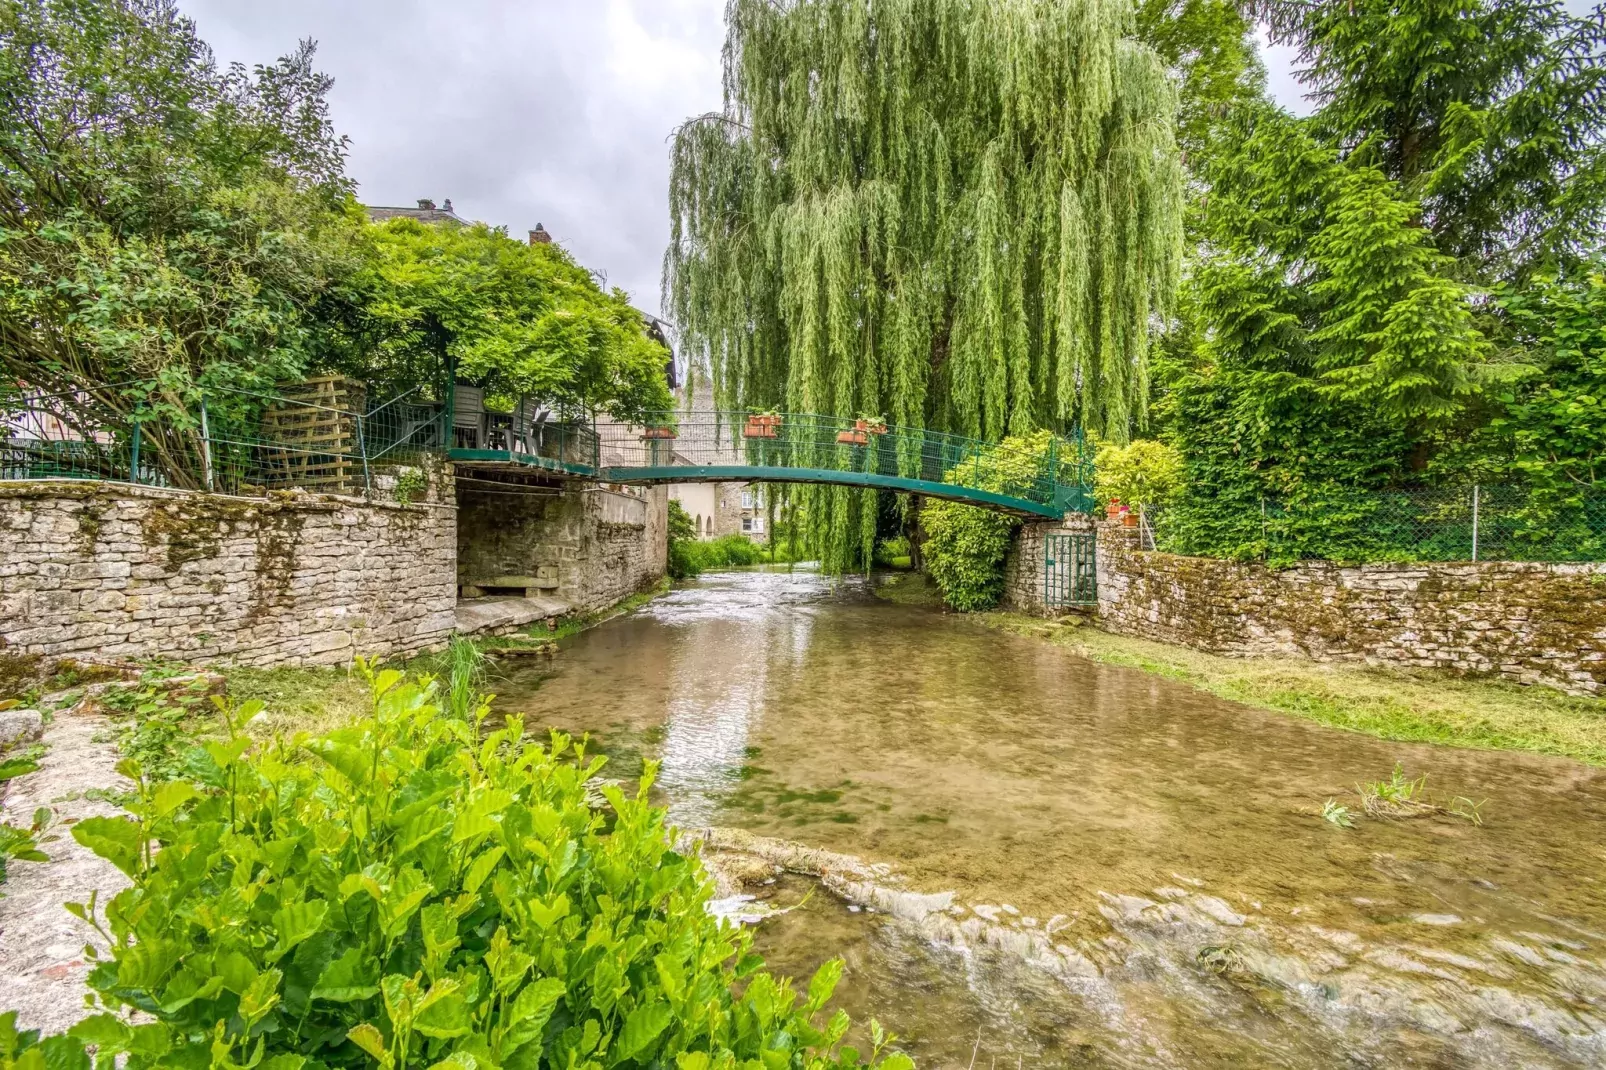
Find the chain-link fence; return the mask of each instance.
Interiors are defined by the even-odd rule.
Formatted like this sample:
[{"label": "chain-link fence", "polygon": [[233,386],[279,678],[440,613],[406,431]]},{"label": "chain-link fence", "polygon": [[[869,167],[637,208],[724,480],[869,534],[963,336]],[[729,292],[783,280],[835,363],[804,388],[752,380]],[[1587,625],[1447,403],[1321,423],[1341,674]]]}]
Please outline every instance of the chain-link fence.
[{"label": "chain-link fence", "polygon": [[1143,536],[1148,547],[1175,553],[1263,560],[1279,565],[1307,559],[1351,563],[1483,561],[1585,562],[1606,560],[1606,488],[1584,487],[1555,488],[1479,484],[1324,495],[1304,501],[1268,497],[1226,506],[1219,502],[1194,503],[1144,511]]}]

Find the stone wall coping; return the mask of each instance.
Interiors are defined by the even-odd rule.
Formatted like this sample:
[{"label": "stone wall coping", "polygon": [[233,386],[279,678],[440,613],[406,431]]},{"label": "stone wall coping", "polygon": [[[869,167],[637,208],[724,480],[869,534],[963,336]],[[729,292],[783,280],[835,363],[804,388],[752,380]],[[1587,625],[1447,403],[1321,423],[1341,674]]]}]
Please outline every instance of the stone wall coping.
[{"label": "stone wall coping", "polygon": [[361,496],[298,491],[271,491],[262,496],[246,496],[100,480],[63,479],[0,481],[0,499],[55,499],[78,500],[93,498],[138,498],[177,501],[214,501],[245,506],[266,506],[278,511],[333,511],[340,508],[375,508],[385,511],[423,515],[436,511],[457,512],[457,504],[431,501],[405,503]]}]

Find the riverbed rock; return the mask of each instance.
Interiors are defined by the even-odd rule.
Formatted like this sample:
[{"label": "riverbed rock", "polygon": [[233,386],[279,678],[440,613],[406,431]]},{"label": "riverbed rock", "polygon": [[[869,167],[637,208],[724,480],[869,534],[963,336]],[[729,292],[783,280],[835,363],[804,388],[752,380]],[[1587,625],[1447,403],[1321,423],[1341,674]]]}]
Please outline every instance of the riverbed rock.
[{"label": "riverbed rock", "polygon": [[0,710],[0,746],[8,745],[36,738],[43,730],[43,719],[40,711],[33,709]]}]

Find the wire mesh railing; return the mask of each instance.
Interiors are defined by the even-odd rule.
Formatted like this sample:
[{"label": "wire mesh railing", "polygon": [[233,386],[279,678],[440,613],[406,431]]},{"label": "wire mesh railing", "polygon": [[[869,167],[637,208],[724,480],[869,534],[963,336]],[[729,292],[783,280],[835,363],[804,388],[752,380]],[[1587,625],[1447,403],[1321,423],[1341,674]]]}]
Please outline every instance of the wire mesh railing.
[{"label": "wire mesh railing", "polygon": [[115,403],[99,403],[84,390],[55,393],[19,388],[0,398],[0,480],[92,479],[244,495],[287,489],[349,494],[372,492],[376,467],[413,463],[440,441],[440,405],[399,397],[367,414],[328,400],[362,402],[363,392],[339,391],[326,379],[302,383],[277,392],[161,387],[156,384],[124,384]]},{"label": "wire mesh railing", "polygon": [[1510,484],[1474,485],[1327,494],[1312,500],[1265,498],[1224,508],[1220,502],[1197,502],[1144,511],[1144,523],[1157,550],[1186,554],[1262,560],[1277,564],[1316,559],[1345,563],[1472,562],[1485,561],[1578,562],[1606,561],[1606,488],[1578,487],[1562,490]]},{"label": "wire mesh railing", "polygon": [[[791,469],[802,482],[821,479],[823,473],[897,480],[962,488],[983,502],[1010,509],[1012,501],[1030,503],[1044,511],[1085,510],[1091,506],[1092,464],[1082,442],[1046,436],[1027,442],[988,443],[955,435],[816,414],[654,413],[639,423],[569,420],[523,399],[500,412],[476,390],[434,401],[417,388],[370,406],[363,385],[329,376],[268,390],[140,387],[117,394],[115,403],[97,404],[84,393],[49,394],[20,388],[0,397],[0,479],[82,478],[249,495],[294,488],[326,493],[363,494],[389,484],[389,473],[437,453],[462,463],[525,465],[578,477],[673,481],[674,468],[731,467],[744,470],[728,478],[763,479],[757,470]],[[917,488],[865,478],[863,485]]]},{"label": "wire mesh railing", "polygon": [[[816,414],[786,414],[712,411],[651,413],[640,425],[608,424],[600,427],[600,465],[604,472],[634,477],[675,468],[794,470],[803,482],[813,473],[878,476],[935,484],[948,484],[1050,507],[1084,510],[1091,506],[1092,463],[1081,442],[1054,437],[1046,449],[1020,442],[992,443],[940,432]],[[740,478],[763,478],[749,471]]]}]

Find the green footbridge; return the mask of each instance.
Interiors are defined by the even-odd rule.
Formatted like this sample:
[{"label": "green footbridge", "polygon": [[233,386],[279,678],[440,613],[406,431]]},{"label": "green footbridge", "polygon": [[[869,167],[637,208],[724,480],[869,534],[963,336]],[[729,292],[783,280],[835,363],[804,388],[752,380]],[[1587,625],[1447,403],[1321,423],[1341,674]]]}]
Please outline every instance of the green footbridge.
[{"label": "green footbridge", "polygon": [[490,413],[482,426],[454,426],[448,455],[454,463],[472,468],[537,469],[559,476],[626,485],[714,482],[804,483],[893,490],[960,502],[1028,518],[1056,518],[1092,509],[1092,463],[1082,442],[1055,436],[1045,451],[920,429],[820,415],[714,411],[650,413],[639,425],[602,421],[595,425],[522,421],[517,416]]},{"label": "green footbridge", "polygon": [[80,395],[23,392],[0,406],[0,479],[89,478],[245,494],[293,488],[340,493],[373,493],[384,477],[429,455],[447,457],[464,471],[499,480],[568,479],[627,485],[721,482],[814,484],[892,490],[961,502],[1025,518],[1054,518],[1091,509],[1091,460],[1081,440],[1037,435],[1030,447],[821,414],[675,411],[645,414],[634,423],[564,419],[527,400],[501,411],[485,406],[484,390],[460,384],[442,400],[427,399],[418,387],[364,412],[361,385],[326,376],[265,393],[193,390],[167,409],[152,405],[112,419],[95,414],[86,425]]}]

